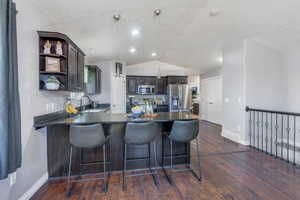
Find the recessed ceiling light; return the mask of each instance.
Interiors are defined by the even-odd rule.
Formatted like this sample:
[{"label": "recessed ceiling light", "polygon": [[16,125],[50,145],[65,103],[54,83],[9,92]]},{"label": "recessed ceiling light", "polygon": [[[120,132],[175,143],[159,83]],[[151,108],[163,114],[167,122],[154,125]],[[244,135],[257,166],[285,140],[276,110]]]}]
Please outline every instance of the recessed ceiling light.
[{"label": "recessed ceiling light", "polygon": [[213,9],[211,9],[209,13],[210,16],[213,17],[218,16],[220,14],[220,10],[215,8]]},{"label": "recessed ceiling light", "polygon": [[115,21],[119,21],[121,19],[121,15],[119,14],[115,14],[114,13],[113,18]]},{"label": "recessed ceiling light", "polygon": [[136,52],[136,48],[132,47],[129,49],[130,53],[135,53]]},{"label": "recessed ceiling light", "polygon": [[154,16],[159,16],[161,13],[161,9],[155,9],[153,13],[154,13]]},{"label": "recessed ceiling light", "polygon": [[151,55],[153,57],[157,56],[157,53],[156,52],[152,52]]},{"label": "recessed ceiling light", "polygon": [[218,59],[219,62],[222,63],[223,63],[223,57],[221,55]]},{"label": "recessed ceiling light", "polygon": [[140,33],[141,32],[137,29],[133,29],[131,32],[131,35],[134,36],[138,36]]}]

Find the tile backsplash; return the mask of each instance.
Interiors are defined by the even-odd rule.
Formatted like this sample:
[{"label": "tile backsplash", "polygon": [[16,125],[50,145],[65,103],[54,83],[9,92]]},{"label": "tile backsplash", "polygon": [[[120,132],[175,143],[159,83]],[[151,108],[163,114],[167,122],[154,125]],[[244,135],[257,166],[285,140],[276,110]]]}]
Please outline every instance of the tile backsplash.
[{"label": "tile backsplash", "polygon": [[127,103],[130,103],[140,105],[144,104],[145,100],[156,102],[158,104],[168,104],[168,96],[166,95],[131,95],[127,96]]}]

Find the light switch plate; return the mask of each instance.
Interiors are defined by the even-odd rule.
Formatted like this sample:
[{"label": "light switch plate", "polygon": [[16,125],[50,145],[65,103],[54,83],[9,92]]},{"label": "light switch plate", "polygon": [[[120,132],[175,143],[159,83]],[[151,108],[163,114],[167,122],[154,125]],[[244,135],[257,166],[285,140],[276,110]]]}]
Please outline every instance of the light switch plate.
[{"label": "light switch plate", "polygon": [[237,127],[237,131],[240,132],[241,130],[241,126],[239,124]]}]

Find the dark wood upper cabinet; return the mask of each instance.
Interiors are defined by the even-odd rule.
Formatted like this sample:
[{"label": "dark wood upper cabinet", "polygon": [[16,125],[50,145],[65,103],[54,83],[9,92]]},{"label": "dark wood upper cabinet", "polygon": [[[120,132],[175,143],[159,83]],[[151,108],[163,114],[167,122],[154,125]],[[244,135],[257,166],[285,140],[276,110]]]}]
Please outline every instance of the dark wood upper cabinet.
[{"label": "dark wood upper cabinet", "polygon": [[84,85],[84,90],[86,94],[91,95],[100,94],[101,92],[101,85],[102,87],[101,80],[101,75],[102,71],[101,70],[98,66],[94,65],[86,65],[84,71],[84,78],[85,76]]},{"label": "dark wood upper cabinet", "polygon": [[128,75],[127,80],[127,94],[130,95],[136,95],[138,91],[137,92],[138,82],[138,78],[136,77],[129,77]]},{"label": "dark wood upper cabinet", "polygon": [[154,85],[155,87],[156,83],[156,80],[157,78],[153,76],[129,76],[127,77],[134,78],[135,78],[137,83],[137,85]]},{"label": "dark wood upper cabinet", "polygon": [[187,84],[187,76],[174,76],[162,77],[158,78],[154,76],[127,76],[127,94],[130,95],[137,95],[138,93],[138,86],[143,85],[154,85],[156,89],[155,90],[155,94],[160,95],[167,95],[167,90],[168,84]]},{"label": "dark wood upper cabinet", "polygon": [[[39,39],[39,76],[40,84],[39,86],[40,90],[47,90],[46,85],[47,81],[52,78],[57,79],[60,83],[60,87],[56,90],[65,91],[84,91],[84,62],[85,54],[67,35],[55,32],[38,31]],[[56,71],[50,71],[47,66],[54,61],[59,64]],[[48,41],[51,45],[50,52],[44,52],[44,46]],[[62,47],[62,54],[57,52],[56,47],[60,43]]]},{"label": "dark wood upper cabinet", "polygon": [[141,77],[142,81],[143,79],[143,84],[141,85],[156,85],[156,83],[157,77]]},{"label": "dark wood upper cabinet", "polygon": [[168,81],[166,77],[162,77],[157,79],[156,90],[156,94],[161,95],[166,95],[167,93],[167,89]]},{"label": "dark wood upper cabinet", "polygon": [[79,89],[78,86],[78,51],[70,45],[69,47],[68,60],[68,89],[72,91],[78,90]]},{"label": "dark wood upper cabinet", "polygon": [[167,78],[168,80],[168,84],[187,84],[188,82],[188,77],[186,76],[169,76]]},{"label": "dark wood upper cabinet", "polygon": [[82,91],[84,88],[84,60],[85,58],[83,54],[79,52],[78,53],[78,57],[77,72],[77,86],[78,90]]}]

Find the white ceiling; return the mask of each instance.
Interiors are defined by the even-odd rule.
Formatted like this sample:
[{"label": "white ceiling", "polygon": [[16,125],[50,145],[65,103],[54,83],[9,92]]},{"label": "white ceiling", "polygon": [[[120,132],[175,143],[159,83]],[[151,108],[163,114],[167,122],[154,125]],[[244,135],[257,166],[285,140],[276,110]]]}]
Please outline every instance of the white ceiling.
[{"label": "white ceiling", "polygon": [[[300,0],[294,0],[54,0],[48,1],[32,0],[34,5],[40,11],[42,15],[50,19],[54,31],[66,33],[85,51],[89,62],[99,62],[104,60],[117,59],[123,60],[130,64],[134,64],[154,60],[158,60],[172,64],[189,68],[200,72],[204,72],[212,68],[221,66],[219,58],[222,54],[221,50],[222,44],[239,39],[250,37],[266,41],[278,49],[283,50],[291,48],[296,45],[300,45]],[[134,28],[140,29],[141,35],[134,39],[129,32]],[[120,13],[122,18],[118,24],[111,19],[114,13]],[[153,17],[153,10],[158,8],[162,9],[162,14],[158,19]],[[210,17],[209,12],[213,9],[220,9],[220,14],[215,17]],[[138,51],[133,55],[128,52],[130,47],[135,47]],[[151,58],[151,51],[156,51],[159,55],[155,58]]]}]

